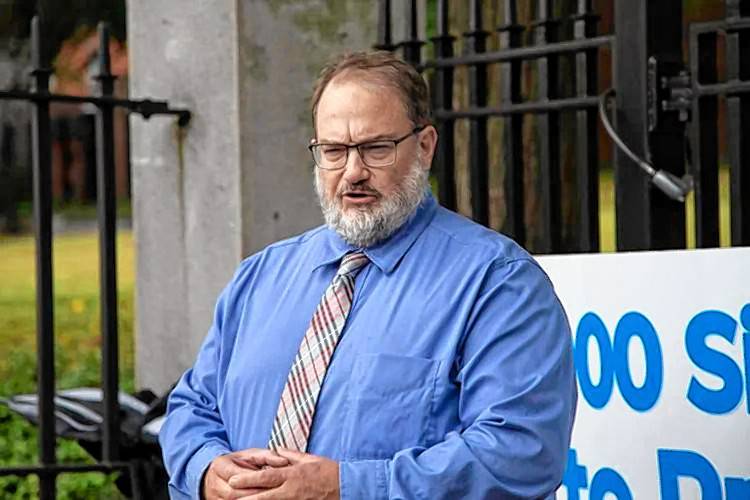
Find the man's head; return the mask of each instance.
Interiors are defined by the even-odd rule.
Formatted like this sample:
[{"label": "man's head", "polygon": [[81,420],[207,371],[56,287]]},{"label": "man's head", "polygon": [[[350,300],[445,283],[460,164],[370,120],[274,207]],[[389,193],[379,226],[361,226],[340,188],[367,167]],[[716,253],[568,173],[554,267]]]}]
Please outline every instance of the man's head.
[{"label": "man's head", "polygon": [[426,84],[414,68],[387,52],[349,54],[339,57],[324,68],[314,90],[312,104],[314,137],[311,143],[316,161],[315,184],[326,223],[354,246],[370,246],[388,237],[406,221],[422,200],[428,183],[428,175],[438,135],[430,123],[429,98]]}]

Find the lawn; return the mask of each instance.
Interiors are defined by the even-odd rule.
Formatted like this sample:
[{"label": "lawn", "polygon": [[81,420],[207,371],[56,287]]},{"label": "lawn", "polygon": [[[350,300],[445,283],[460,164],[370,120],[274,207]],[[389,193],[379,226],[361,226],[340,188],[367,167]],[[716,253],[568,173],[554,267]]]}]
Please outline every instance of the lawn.
[{"label": "lawn", "polygon": [[[53,257],[55,304],[55,339],[57,388],[64,388],[100,385],[100,349],[98,283],[98,243],[94,233],[58,235],[54,238]],[[36,361],[34,241],[32,236],[0,237],[0,396],[36,391],[35,378]],[[117,238],[121,385],[124,391],[133,392],[133,243],[131,232],[119,232]],[[37,459],[35,428],[0,406],[0,464],[18,465],[35,463]],[[110,477],[101,474],[62,475],[58,481],[58,498],[80,499],[117,497]],[[13,477],[0,477],[0,498],[36,498],[36,481],[33,477],[21,480]],[[68,462],[86,462],[89,456],[73,442],[61,441],[58,447],[58,460]]]}]

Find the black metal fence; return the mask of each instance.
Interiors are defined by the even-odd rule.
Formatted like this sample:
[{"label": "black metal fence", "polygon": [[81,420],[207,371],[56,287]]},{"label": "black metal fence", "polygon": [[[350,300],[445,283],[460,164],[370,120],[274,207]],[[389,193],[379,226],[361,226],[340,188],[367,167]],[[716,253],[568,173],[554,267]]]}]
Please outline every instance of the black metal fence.
[{"label": "black metal fence", "polygon": [[[593,0],[519,2],[515,0],[454,2],[443,0],[427,1],[427,16],[434,22],[428,42],[420,37],[419,1],[407,1],[404,11],[395,12],[391,0],[381,0],[377,48],[402,51],[405,58],[427,74],[434,100],[434,116],[440,137],[434,170],[441,204],[457,209],[457,163],[465,162],[468,166],[471,217],[488,226],[497,209],[505,214],[498,228],[537,253],[599,252],[599,178],[601,174],[597,107],[605,108],[607,95],[616,95],[612,130],[621,146],[614,156],[616,238],[619,251],[686,247],[686,213],[682,198],[694,185],[695,240],[698,247],[719,246],[719,140],[717,128],[719,98],[727,101],[732,245],[750,245],[750,141],[743,140],[750,130],[750,0],[714,0],[725,4],[726,19],[690,25],[687,57],[683,56],[683,0],[613,0],[607,6],[614,14],[614,33],[599,34]],[[491,203],[492,153],[500,154],[501,206]],[[461,33],[463,52],[456,56],[455,20],[450,15],[468,8],[468,29]],[[601,52],[611,53],[611,94],[599,87]],[[726,80],[717,81],[717,37],[726,39]],[[527,155],[528,137],[524,132],[525,120],[534,115],[535,155]],[[502,24],[490,27],[483,17],[490,7],[502,11]],[[493,138],[488,135],[488,120],[501,119],[504,133]],[[532,6],[536,19],[524,25],[519,20],[519,8]],[[460,149],[456,130],[461,121],[468,121],[468,136]],[[456,106],[458,84],[468,89],[468,105]],[[403,22],[405,37],[394,41],[394,21]],[[498,105],[489,103],[492,85],[500,85]],[[457,84],[456,75],[463,70],[468,76]],[[567,156],[569,165],[560,164]],[[489,51],[490,42],[498,48]]]},{"label": "black metal fence", "polygon": [[[728,162],[730,166],[731,230],[731,241],[733,246],[750,245],[750,143],[747,139],[750,129],[750,1],[728,0],[726,4],[726,19],[712,22],[696,23],[690,26],[689,35],[690,59],[690,74],[688,98],[679,103],[691,111],[690,135],[693,147],[692,162],[696,179],[696,238],[699,245],[705,247],[718,246],[719,230],[717,218],[711,216],[718,203],[719,195],[718,177],[719,139],[717,123],[720,96],[726,100],[727,116]],[[726,77],[724,82],[719,82],[717,67],[718,47],[720,36],[724,39],[726,58]]]},{"label": "black metal fence", "polygon": [[[122,472],[130,475],[133,495],[137,498],[149,497],[139,486],[141,464],[136,460],[123,460],[119,448],[121,435],[119,402],[117,304],[115,237],[116,224],[115,201],[113,114],[115,107],[122,107],[146,117],[158,114],[177,115],[180,127],[190,121],[190,111],[171,108],[163,101],[117,99],[113,97],[113,77],[110,70],[109,47],[109,27],[104,24],[99,26],[98,96],[72,96],[49,93],[50,57],[45,49],[39,18],[32,21],[32,91],[0,91],[0,99],[18,99],[32,103],[33,205],[36,248],[37,362],[39,449],[39,465],[0,468],[0,475],[38,475],[40,482],[40,498],[55,499],[57,474],[76,472]],[[97,206],[99,232],[102,359],[103,422],[101,426],[102,460],[95,464],[57,464],[55,446],[55,393],[52,260],[52,201],[50,104],[54,102],[89,103],[97,107],[96,120]]]}]

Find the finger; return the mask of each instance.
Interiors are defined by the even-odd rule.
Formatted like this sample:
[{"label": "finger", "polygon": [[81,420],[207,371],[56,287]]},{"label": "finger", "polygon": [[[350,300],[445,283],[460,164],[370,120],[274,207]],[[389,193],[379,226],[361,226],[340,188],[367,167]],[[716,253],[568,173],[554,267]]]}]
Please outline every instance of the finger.
[{"label": "finger", "polygon": [[278,455],[288,460],[290,464],[294,465],[304,461],[312,455],[294,450],[283,448],[279,448],[277,451]]},{"label": "finger", "polygon": [[206,498],[216,498],[224,500],[232,500],[243,497],[247,497],[253,495],[266,491],[264,488],[256,488],[236,489],[231,487],[227,482],[217,478],[206,492]]},{"label": "finger", "polygon": [[242,498],[254,498],[258,494],[268,491],[267,489],[259,488],[249,488],[247,489],[231,489],[229,494],[225,497],[221,497],[230,500],[236,500]]},{"label": "finger", "polygon": [[[209,491],[206,492],[206,498],[212,498],[227,499],[231,497],[233,490],[228,484],[227,482],[219,478],[212,483]],[[209,495],[210,492],[213,495]]]},{"label": "finger", "polygon": [[236,475],[229,479],[228,483],[231,487],[236,489],[251,488],[275,488],[283,484],[286,478],[286,474],[284,469],[279,469],[269,468],[264,470],[254,471],[247,471]]},{"label": "finger", "polygon": [[261,469],[263,466],[262,464],[259,465],[256,460],[249,459],[245,459],[238,457],[233,456],[231,459],[234,464],[242,469],[246,469],[257,470]]},{"label": "finger", "polygon": [[213,473],[226,482],[235,475],[240,474],[248,470],[248,467],[241,463],[237,463],[235,458],[230,455],[226,455],[216,460],[213,465]]},{"label": "finger", "polygon": [[273,467],[282,467],[290,464],[289,463],[288,459],[280,456],[274,451],[266,449],[250,449],[237,452],[234,456],[237,458],[258,468],[262,467],[266,465]]},{"label": "finger", "polygon": [[243,497],[236,500],[283,500],[289,497],[287,494],[286,496],[280,488],[265,490],[262,492],[251,496]]}]

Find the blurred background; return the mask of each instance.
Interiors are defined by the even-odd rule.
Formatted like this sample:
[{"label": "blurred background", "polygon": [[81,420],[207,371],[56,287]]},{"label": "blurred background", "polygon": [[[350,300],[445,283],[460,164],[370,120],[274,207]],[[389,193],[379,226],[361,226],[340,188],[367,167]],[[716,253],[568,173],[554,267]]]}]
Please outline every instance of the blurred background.
[{"label": "blurred background", "polygon": [[[125,0],[106,0],[98,1],[72,0],[50,3],[45,7],[52,21],[43,35],[52,56],[54,72],[50,87],[52,93],[75,95],[91,95],[98,47],[96,25],[100,20],[110,23],[113,37],[110,49],[113,74],[117,77],[115,95],[127,97],[128,58],[126,40]],[[51,106],[53,146],[53,194],[60,217],[57,221],[64,225],[67,219],[83,218],[86,206],[92,206],[96,198],[94,130],[94,109],[85,105],[53,102]],[[24,102],[3,100],[0,104],[0,139],[2,160],[0,174],[0,230],[6,233],[29,231],[28,218],[31,208],[31,191],[30,110]],[[21,89],[28,90],[30,84],[29,71],[30,21],[36,11],[35,2],[26,0],[3,0],[0,4],[0,87],[4,90]],[[127,217],[127,201],[130,191],[127,117],[121,110],[115,119],[117,194]]]},{"label": "blurred background", "polygon": [[[101,344],[99,314],[98,246],[96,228],[96,152],[94,136],[94,109],[85,105],[52,103],[52,127],[53,257],[57,388],[100,385]],[[36,313],[34,243],[32,232],[31,106],[23,101],[0,100],[0,397],[36,391]],[[97,22],[108,21],[113,35],[109,48],[116,96],[128,97],[129,54],[126,0],[57,0],[43,3],[49,23],[43,34],[52,55],[53,74],[50,87],[55,94],[91,95],[98,53]],[[120,387],[127,392],[136,392],[134,357],[135,246],[132,230],[131,125],[126,112],[117,109],[114,122],[117,211],[118,316],[120,337]],[[30,22],[38,6],[33,0],[0,0],[0,90],[28,90],[30,86]],[[288,0],[268,3],[270,11],[294,11],[292,30],[317,30],[323,40],[339,38],[336,12],[358,2]],[[37,463],[35,428],[0,405],[0,466]],[[598,143],[600,251],[616,251],[612,147],[600,126]],[[112,474],[61,474],[58,483],[58,498],[119,498]],[[489,122],[491,227],[498,229],[503,225],[502,158],[503,132],[499,118]],[[458,211],[471,215],[468,157],[468,122],[464,120],[456,126],[456,186]],[[721,246],[729,246],[729,183],[726,165],[725,99],[719,100]],[[263,47],[284,47],[291,32],[275,31],[260,39],[242,41],[251,63],[242,68],[252,74],[264,61]],[[683,0],[683,24],[724,17],[724,0]],[[0,498],[37,498],[37,478],[0,477]],[[463,51],[469,22],[467,2],[450,2],[457,55]],[[537,165],[536,116],[524,120],[524,155],[531,170]],[[592,0],[593,10],[599,15],[598,34],[613,33],[614,0]],[[59,440],[58,461],[70,463],[92,463],[92,458],[72,441]],[[455,70],[454,108],[466,108],[469,100],[467,67]],[[524,43],[532,44],[536,2],[519,2],[519,22],[525,26]],[[611,86],[612,56],[608,47],[598,53],[599,90]],[[535,98],[536,75],[533,63],[523,62],[523,98]],[[499,26],[503,20],[502,2],[484,2],[484,16],[488,26]],[[574,149],[561,148],[562,183],[573,183]],[[435,0],[425,0],[424,40],[436,35]],[[489,106],[499,102],[499,64],[490,69]],[[691,198],[686,206],[687,248],[694,247]],[[192,62],[207,78],[221,81],[223,75],[213,74],[208,61],[196,60]],[[725,78],[723,39],[718,40],[718,80]],[[303,151],[307,139],[288,133],[283,142],[296,145]],[[536,185],[529,184],[529,219],[534,217]],[[556,13],[575,9],[575,0],[555,2]],[[561,60],[561,71],[574,72],[574,59]],[[574,111],[560,117],[564,124],[575,122]],[[488,50],[498,49],[497,37],[488,40]],[[570,208],[562,218],[573,221],[577,214]],[[534,248],[534,228],[529,228],[529,247]],[[306,124],[307,109],[294,110]],[[197,110],[196,135],[200,130],[201,109]],[[427,59],[433,56],[429,43],[423,50]],[[562,131],[563,139],[572,143],[574,135]],[[180,47],[169,47],[169,54],[180,54]],[[197,43],[211,44],[196,33]],[[143,12],[144,2],[131,1]],[[318,66],[318,59],[307,62],[310,68]],[[242,252],[253,246],[243,241]],[[308,175],[308,164],[299,166]],[[187,7],[183,16],[194,15]],[[376,44],[373,25],[371,44]],[[282,237],[274,232],[270,240]]]}]

